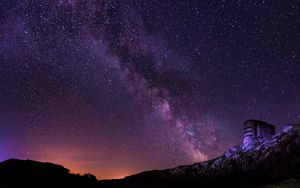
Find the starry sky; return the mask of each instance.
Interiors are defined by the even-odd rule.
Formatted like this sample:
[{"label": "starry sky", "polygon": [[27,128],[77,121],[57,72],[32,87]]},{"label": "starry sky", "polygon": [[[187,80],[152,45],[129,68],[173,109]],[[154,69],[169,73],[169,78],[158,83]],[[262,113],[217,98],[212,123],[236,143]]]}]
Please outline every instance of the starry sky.
[{"label": "starry sky", "polygon": [[101,179],[122,177],[145,170],[162,169],[206,160],[220,155],[230,147],[242,143],[242,121],[252,118],[265,120],[276,125],[279,131],[281,125],[300,120],[300,2],[296,0],[247,0],[206,0],[202,1],[188,0],[0,0],[0,160],[11,158],[29,159],[59,163],[76,173],[91,172]]}]

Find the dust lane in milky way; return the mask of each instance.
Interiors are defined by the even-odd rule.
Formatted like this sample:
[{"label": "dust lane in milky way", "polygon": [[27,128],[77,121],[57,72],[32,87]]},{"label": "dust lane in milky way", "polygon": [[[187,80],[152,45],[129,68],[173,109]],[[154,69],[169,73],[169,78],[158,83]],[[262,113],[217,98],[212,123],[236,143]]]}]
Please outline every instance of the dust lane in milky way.
[{"label": "dust lane in milky way", "polygon": [[299,50],[300,35],[299,2],[295,0],[287,1],[202,1],[105,1],[63,0],[45,1],[5,0],[0,2],[0,159],[17,158],[56,162],[64,165],[75,172],[92,172],[99,178],[118,178],[144,170],[159,169],[210,159],[220,154],[232,146],[240,143],[242,134],[241,122],[250,118],[261,118],[280,127],[284,123],[296,121],[300,113],[300,73]]}]

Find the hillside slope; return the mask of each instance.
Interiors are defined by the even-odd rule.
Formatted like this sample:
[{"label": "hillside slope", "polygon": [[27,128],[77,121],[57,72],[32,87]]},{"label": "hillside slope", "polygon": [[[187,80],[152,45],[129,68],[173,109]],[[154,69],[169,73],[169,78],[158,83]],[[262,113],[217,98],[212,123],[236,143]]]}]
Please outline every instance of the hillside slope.
[{"label": "hillside slope", "polygon": [[171,169],[151,171],[145,172],[127,177],[124,180],[124,186],[133,187],[180,187],[187,184],[193,185],[214,186],[219,187],[220,185],[224,185],[250,187],[280,181],[292,177],[297,178],[300,174],[300,148],[298,132],[292,129],[291,130],[275,135],[270,138],[265,138],[256,143],[251,149],[244,149],[242,145],[231,148],[230,150],[223,155],[215,159],[208,161],[185,166],[181,166]]}]

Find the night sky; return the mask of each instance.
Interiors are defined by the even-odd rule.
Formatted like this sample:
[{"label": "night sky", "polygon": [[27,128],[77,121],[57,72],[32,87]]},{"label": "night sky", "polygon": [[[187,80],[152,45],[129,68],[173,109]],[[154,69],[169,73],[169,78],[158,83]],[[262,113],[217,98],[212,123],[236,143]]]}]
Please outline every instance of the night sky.
[{"label": "night sky", "polygon": [[29,159],[59,163],[77,173],[90,172],[101,178],[118,178],[146,170],[167,168],[210,159],[221,154],[230,147],[242,143],[242,122],[247,119],[256,118],[275,124],[279,131],[281,124],[300,121],[300,1],[242,0],[223,1],[161,0],[117,0],[0,0],[0,161],[10,158]]}]

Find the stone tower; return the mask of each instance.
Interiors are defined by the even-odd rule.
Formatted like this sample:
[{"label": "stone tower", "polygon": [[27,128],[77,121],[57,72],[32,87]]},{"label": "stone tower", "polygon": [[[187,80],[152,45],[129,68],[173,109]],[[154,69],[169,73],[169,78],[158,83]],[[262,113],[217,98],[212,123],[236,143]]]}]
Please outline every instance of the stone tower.
[{"label": "stone tower", "polygon": [[257,120],[248,120],[244,122],[244,131],[243,148],[247,148],[246,149],[250,148],[255,145],[256,142],[265,137],[270,137],[274,135],[275,133],[275,126],[267,123],[268,122]]}]

